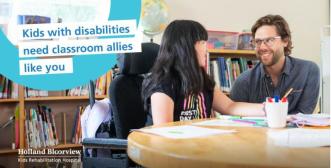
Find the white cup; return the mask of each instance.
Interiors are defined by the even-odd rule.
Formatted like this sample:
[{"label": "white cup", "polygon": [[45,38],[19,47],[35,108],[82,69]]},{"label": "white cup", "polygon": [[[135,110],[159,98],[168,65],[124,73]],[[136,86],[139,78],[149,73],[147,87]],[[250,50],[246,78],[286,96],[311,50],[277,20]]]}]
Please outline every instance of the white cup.
[{"label": "white cup", "polygon": [[268,127],[273,128],[284,128],[286,125],[286,120],[288,112],[288,102],[266,102],[265,104],[265,108],[267,119]]}]

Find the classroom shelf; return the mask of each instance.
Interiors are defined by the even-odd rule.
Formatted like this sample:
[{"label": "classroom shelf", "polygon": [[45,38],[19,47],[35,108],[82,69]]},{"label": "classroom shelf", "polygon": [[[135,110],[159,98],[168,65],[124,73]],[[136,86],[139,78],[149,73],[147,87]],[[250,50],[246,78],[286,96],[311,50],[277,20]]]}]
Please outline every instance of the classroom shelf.
[{"label": "classroom shelf", "polygon": [[[76,100],[85,100],[89,99],[88,96],[58,96],[56,97],[31,97],[23,99],[26,101],[31,101],[29,102],[34,101],[59,101]],[[99,99],[107,98],[107,95],[103,95],[101,96],[97,96],[94,98]]]},{"label": "classroom shelf", "polygon": [[3,155],[11,155],[19,153],[18,152],[18,150],[16,149],[1,149],[0,152],[0,156]]},{"label": "classroom shelf", "polygon": [[216,49],[208,49],[208,52],[211,54],[232,54],[230,55],[234,54],[247,55],[255,55],[255,50],[232,50]]},{"label": "classroom shelf", "polygon": [[15,102],[19,102],[19,99],[0,99],[0,103],[6,103]]},{"label": "classroom shelf", "polygon": [[[222,81],[226,80],[226,81],[228,85],[224,87],[228,87],[229,88],[223,90],[230,90],[233,84],[231,81],[232,84],[230,84],[229,79],[230,79],[229,75],[233,76],[232,73],[234,73],[239,74],[243,72],[238,73],[239,68],[243,69],[242,67],[248,65],[245,65],[241,62],[248,60],[257,60],[256,54],[255,50],[238,50],[218,49],[210,49],[208,50],[209,54],[207,66],[208,64],[209,72],[213,72],[218,75],[221,78],[219,79],[213,77],[217,83],[216,79],[219,80],[219,84],[215,83],[222,89],[221,85],[220,87]],[[225,60],[230,60],[231,67],[231,70],[226,70],[228,69],[224,67],[228,67],[227,62],[226,64]],[[215,69],[210,69],[212,67],[211,65],[212,61],[216,61],[217,62],[215,66],[217,67],[215,71]],[[219,71],[220,65],[221,66],[228,72],[221,72],[224,73],[220,75],[221,71]],[[228,92],[223,91],[224,95],[230,96],[230,93]],[[235,60],[239,60],[236,62],[232,62],[231,60],[234,58],[238,58]],[[232,66],[236,66],[236,69],[232,68]],[[224,62],[225,63],[220,63],[220,61]]]}]

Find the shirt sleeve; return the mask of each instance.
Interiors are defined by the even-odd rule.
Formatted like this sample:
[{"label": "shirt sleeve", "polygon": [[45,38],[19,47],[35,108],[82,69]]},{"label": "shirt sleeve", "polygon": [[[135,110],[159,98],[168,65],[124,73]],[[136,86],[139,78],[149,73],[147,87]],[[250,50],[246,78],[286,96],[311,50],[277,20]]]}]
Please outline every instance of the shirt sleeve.
[{"label": "shirt sleeve", "polygon": [[152,90],[152,94],[158,92],[163,93],[170,97],[174,102],[175,98],[175,93],[173,84],[170,82],[164,82],[162,83],[161,83],[156,87]]},{"label": "shirt sleeve", "polygon": [[314,63],[312,63],[310,67],[310,70],[308,74],[307,82],[303,90],[303,92],[302,96],[301,96],[298,104],[294,111],[296,112],[294,113],[300,113],[309,114],[313,113],[313,112],[315,108],[319,97],[320,81],[320,71],[318,66]]},{"label": "shirt sleeve", "polygon": [[239,76],[235,81],[234,85],[233,85],[230,93],[230,97],[233,101],[240,102],[247,102],[249,101],[249,97],[248,86],[249,88],[248,79],[248,72],[244,73]]},{"label": "shirt sleeve", "polygon": [[[166,94],[168,96],[174,101],[175,101],[175,92],[173,84],[170,83],[172,82],[160,82],[157,86],[152,89],[152,91],[151,96],[153,93],[157,93],[157,92]],[[152,117],[150,97],[147,100],[146,105],[148,109],[148,112],[146,121],[145,125],[148,126],[153,125],[153,122]]]}]

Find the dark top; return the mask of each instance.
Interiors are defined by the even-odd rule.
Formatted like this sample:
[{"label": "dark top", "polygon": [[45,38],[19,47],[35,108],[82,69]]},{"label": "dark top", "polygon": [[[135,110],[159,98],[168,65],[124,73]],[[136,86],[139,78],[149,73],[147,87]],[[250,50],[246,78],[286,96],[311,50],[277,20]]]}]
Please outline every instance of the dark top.
[{"label": "dark top", "polygon": [[[213,99],[213,91],[204,91],[202,92],[198,95],[192,95],[185,98],[184,96],[180,94],[180,86],[176,85],[176,84],[169,81],[164,81],[166,82],[159,83],[161,84],[157,87],[153,89],[152,94],[156,92],[160,92],[165,94],[169,96],[174,102],[174,116],[173,121],[193,120],[194,119],[206,118],[210,117]],[[149,113],[147,119],[147,125],[152,125],[152,116],[150,98],[147,99],[147,104]]]},{"label": "dark top", "polygon": [[262,64],[258,63],[253,69],[243,72],[238,78],[235,82],[231,91],[230,96],[232,100],[237,101],[244,102],[259,103],[264,102],[266,97],[273,97],[277,95],[281,97],[284,96],[288,89],[293,88],[292,93],[287,97],[289,103],[288,114],[305,113],[312,113],[317,103],[318,98],[319,94],[320,80],[320,74],[318,66],[313,62],[291,57],[292,56],[286,56],[285,65],[281,74],[279,77],[277,87],[273,86],[271,78],[268,74],[266,74]]}]

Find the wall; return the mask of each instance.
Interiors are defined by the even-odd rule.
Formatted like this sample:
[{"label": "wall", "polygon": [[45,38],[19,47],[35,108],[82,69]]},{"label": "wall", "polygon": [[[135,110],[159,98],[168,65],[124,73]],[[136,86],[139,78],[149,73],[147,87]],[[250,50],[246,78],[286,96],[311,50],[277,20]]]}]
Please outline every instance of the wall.
[{"label": "wall", "polygon": [[[291,28],[294,48],[292,54],[293,56],[314,61],[319,64],[320,62],[320,55],[321,27],[330,24],[330,16],[329,0],[258,0],[206,0],[202,1],[184,0],[164,0],[168,4],[169,10],[170,20],[179,19],[190,19],[198,21],[204,25],[207,29],[212,30],[237,31],[241,31],[244,29],[250,29],[252,25],[259,18],[267,14],[280,14],[287,20]],[[158,43],[160,42],[161,34],[153,39]]]}]

